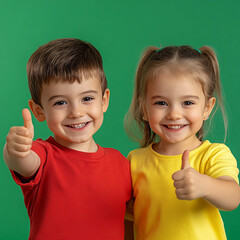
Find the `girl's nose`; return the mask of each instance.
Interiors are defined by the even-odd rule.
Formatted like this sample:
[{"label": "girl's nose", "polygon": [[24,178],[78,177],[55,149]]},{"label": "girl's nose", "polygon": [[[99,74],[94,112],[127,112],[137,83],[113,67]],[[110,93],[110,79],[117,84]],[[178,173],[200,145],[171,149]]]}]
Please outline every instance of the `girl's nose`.
[{"label": "girl's nose", "polygon": [[173,107],[169,109],[168,113],[166,118],[170,120],[176,120],[181,118],[182,116],[181,110],[177,108]]}]

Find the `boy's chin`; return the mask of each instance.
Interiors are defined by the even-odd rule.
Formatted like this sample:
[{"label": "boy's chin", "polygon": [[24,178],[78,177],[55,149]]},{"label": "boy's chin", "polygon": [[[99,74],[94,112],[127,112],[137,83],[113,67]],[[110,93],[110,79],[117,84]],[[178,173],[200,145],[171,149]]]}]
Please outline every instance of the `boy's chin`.
[{"label": "boy's chin", "polygon": [[57,136],[54,136],[54,140],[59,144],[65,147],[76,150],[80,151],[89,152],[95,152],[97,148],[97,145],[94,140],[92,136],[88,138],[84,139],[85,138],[61,138]]}]

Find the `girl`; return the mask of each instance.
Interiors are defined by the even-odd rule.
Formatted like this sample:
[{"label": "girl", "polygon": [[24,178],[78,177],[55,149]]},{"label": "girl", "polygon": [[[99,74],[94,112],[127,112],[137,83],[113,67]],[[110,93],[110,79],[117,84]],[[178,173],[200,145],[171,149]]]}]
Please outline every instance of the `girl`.
[{"label": "girl", "polygon": [[233,210],[239,205],[240,197],[240,189],[238,183],[238,173],[237,162],[227,146],[223,144],[211,143],[207,140],[203,141],[204,126],[215,105],[216,97],[223,112],[225,123],[226,119],[223,107],[218,63],[215,53],[210,47],[204,46],[197,50],[187,46],[171,46],[160,49],[149,47],[144,53],[141,61],[137,70],[133,100],[126,121],[126,126],[130,133],[134,129],[132,123],[136,122],[141,136],[139,140],[141,148],[130,152],[128,157],[131,162],[131,170],[133,186],[134,208],[134,232],[136,240],[166,240],[209,239],[213,240],[226,239],[223,223],[218,209],[227,210]]}]

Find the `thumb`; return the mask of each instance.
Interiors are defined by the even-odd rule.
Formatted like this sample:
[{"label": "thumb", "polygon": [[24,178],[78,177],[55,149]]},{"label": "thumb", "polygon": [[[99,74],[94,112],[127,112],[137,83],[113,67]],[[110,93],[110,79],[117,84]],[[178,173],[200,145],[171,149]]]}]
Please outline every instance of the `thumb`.
[{"label": "thumb", "polygon": [[33,138],[34,133],[32,119],[30,111],[27,109],[23,109],[22,112],[23,119],[24,123],[24,127],[28,129],[32,138]]},{"label": "thumb", "polygon": [[181,170],[183,170],[191,167],[189,161],[189,150],[185,150],[182,156],[182,163]]}]

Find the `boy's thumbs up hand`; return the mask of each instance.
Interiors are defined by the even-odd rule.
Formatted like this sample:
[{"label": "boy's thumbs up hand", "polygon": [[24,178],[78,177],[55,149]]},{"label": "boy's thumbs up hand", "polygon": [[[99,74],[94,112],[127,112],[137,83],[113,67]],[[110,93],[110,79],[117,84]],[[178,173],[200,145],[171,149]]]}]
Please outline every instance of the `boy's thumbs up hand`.
[{"label": "boy's thumbs up hand", "polygon": [[23,109],[22,113],[24,125],[23,123],[23,126],[17,126],[10,128],[10,130],[6,138],[7,142],[6,145],[7,151],[9,156],[17,158],[23,158],[28,156],[29,155],[32,144],[34,134],[34,130],[32,122],[31,115],[30,111],[27,109]]},{"label": "boy's thumbs up hand", "polygon": [[34,134],[34,130],[32,120],[31,114],[29,110],[27,109],[23,109],[22,112],[23,119],[24,123],[24,127],[29,130],[29,136],[33,139]]},{"label": "boy's thumbs up hand", "polygon": [[173,174],[172,178],[174,181],[175,192],[178,199],[183,200],[193,200],[203,196],[201,182],[201,178],[203,175],[198,172],[190,166],[189,157],[189,152],[187,149],[182,155],[182,162],[181,169]]}]

